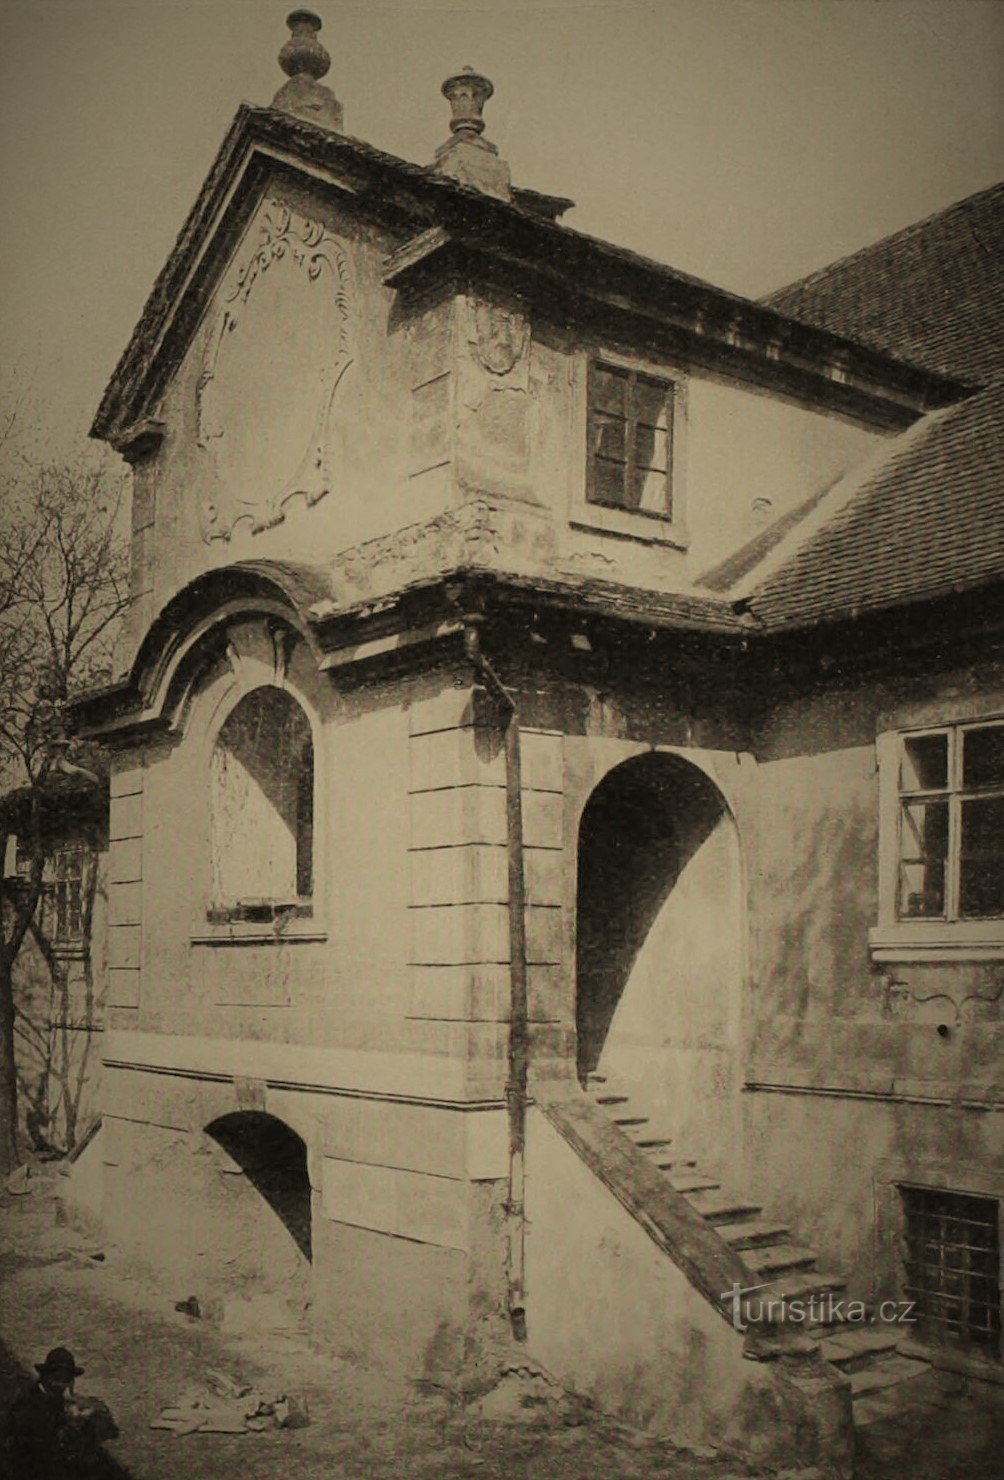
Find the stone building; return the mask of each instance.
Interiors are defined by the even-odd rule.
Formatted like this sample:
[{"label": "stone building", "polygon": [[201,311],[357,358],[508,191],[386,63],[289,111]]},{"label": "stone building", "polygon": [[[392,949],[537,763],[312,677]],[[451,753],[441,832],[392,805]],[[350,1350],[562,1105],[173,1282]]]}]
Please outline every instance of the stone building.
[{"label": "stone building", "polygon": [[[887,1391],[943,1362],[989,1378],[1000,1371],[1000,1095],[1004,681],[1001,669],[1001,188],[982,195],[759,304],[562,225],[569,201],[518,188],[482,130],[490,82],[469,70],[447,80],[452,135],[424,169],[345,135],[313,17],[297,11],[281,58],[289,79],[269,108],[241,107],[110,384],[93,428],[134,466],[133,602],[116,683],[77,709],[81,727],[112,745],[108,1020],[101,1143],[105,1216],[115,1232],[200,1293],[231,1279],[297,1288],[337,1339],[416,1374],[486,1384],[515,1345],[631,1420],[760,1452],[846,1455],[850,1389]],[[919,1325],[836,1326],[791,1304],[826,1294],[915,1303]],[[753,1287],[781,1304],[768,1323],[733,1291]]]}]

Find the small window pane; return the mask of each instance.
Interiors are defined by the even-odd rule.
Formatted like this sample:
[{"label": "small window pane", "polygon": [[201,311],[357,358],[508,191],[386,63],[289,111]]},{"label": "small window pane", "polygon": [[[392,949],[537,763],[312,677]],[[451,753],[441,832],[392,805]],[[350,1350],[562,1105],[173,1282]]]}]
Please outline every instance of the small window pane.
[{"label": "small window pane", "polygon": [[635,461],[641,467],[665,472],[669,466],[669,436],[665,430],[640,424],[636,428],[635,443]]},{"label": "small window pane", "polygon": [[661,383],[639,378],[633,387],[632,414],[636,420],[664,430],[668,427],[669,408],[671,403],[672,389]]},{"label": "small window pane", "polygon": [[626,393],[628,382],[627,372],[620,372],[607,368],[597,367],[594,371],[593,391],[595,408],[623,416],[626,416]]},{"label": "small window pane", "polygon": [[612,462],[598,457],[594,461],[594,485],[592,495],[593,501],[624,506],[626,501],[625,484],[625,467],[623,463]]},{"label": "small window pane", "polygon": [[944,915],[944,893],[945,871],[943,863],[936,861],[916,861],[901,863],[900,902],[900,917],[907,918],[939,917]]},{"label": "small window pane", "polygon": [[599,455],[623,461],[625,457],[625,438],[626,422],[597,413],[594,423],[594,452]]},{"label": "small window pane", "polygon": [[631,495],[628,505],[632,508],[668,516],[670,512],[667,481],[665,472],[640,466],[633,469]]},{"label": "small window pane", "polygon": [[1004,796],[966,801],[962,803],[960,875],[960,915],[967,916],[1004,916]]},{"label": "small window pane", "polygon": [[911,737],[904,740],[901,782],[901,790],[908,791],[941,789],[947,786],[947,734],[942,733]]},{"label": "small window pane", "polygon": [[899,912],[902,917],[912,918],[943,915],[945,911],[945,884],[948,835],[948,802],[932,802],[911,802],[903,805],[902,815]]},{"label": "small window pane", "polygon": [[993,725],[970,730],[963,732],[963,785],[967,788],[1004,787],[1004,725]]}]

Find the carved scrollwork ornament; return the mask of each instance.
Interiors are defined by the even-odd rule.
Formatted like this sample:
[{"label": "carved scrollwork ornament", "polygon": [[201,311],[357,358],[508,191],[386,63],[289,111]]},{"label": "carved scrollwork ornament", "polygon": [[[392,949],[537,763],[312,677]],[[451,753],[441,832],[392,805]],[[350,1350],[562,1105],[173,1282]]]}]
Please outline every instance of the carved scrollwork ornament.
[{"label": "carved scrollwork ornament", "polygon": [[[229,539],[239,521],[248,520],[255,534],[283,521],[287,501],[300,494],[308,506],[316,503],[332,489],[328,450],[332,411],[339,386],[352,361],[350,338],[350,270],[345,249],[323,223],[309,219],[274,201],[263,214],[258,247],[240,270],[216,317],[195,389],[197,446],[217,464],[217,492],[204,497],[200,514],[203,540]],[[241,361],[230,349],[245,334],[266,274],[290,273],[317,287],[322,296],[317,317],[325,326],[319,362],[277,362],[274,381],[299,408],[305,404],[310,423],[306,444],[298,449],[292,473],[263,485],[264,475],[257,466],[231,468],[225,477],[227,440],[233,436],[235,417],[245,413],[227,380]],[[264,324],[263,331],[279,334],[284,326]],[[276,422],[282,422],[277,403]]]}]

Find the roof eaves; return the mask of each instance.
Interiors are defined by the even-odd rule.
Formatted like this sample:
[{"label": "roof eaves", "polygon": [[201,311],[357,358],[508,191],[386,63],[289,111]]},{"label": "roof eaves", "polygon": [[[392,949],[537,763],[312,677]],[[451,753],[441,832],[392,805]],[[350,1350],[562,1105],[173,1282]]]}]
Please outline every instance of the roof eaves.
[{"label": "roof eaves", "polygon": [[[926,406],[956,399],[970,387],[783,313],[566,226],[515,203],[500,200],[356,140],[274,110],[241,106],[107,387],[92,427],[92,435],[111,440],[147,410],[151,378],[174,309],[190,282],[209,226],[222,209],[243,163],[258,144],[280,148],[296,164],[307,164],[348,180],[361,199],[383,198],[381,187],[393,182],[395,205],[419,231],[440,223],[476,249],[528,265],[535,273],[561,280],[570,290],[604,292],[609,303],[713,339],[767,368],[781,357],[835,386],[858,379],[862,386],[901,397],[911,409],[905,419]],[[611,268],[616,276],[616,292],[610,292]]]}]

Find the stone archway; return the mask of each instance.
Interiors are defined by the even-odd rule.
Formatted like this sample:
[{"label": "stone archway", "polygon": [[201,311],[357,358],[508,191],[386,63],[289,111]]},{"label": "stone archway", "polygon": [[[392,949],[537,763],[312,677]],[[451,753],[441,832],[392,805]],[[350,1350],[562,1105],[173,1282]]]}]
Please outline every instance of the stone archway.
[{"label": "stone archway", "polygon": [[312,1260],[311,1186],[308,1171],[306,1146],[302,1138],[280,1119],[262,1112],[242,1111],[225,1115],[207,1125],[205,1135],[215,1146],[215,1159],[220,1181],[212,1219],[218,1230],[217,1255],[225,1249],[227,1269],[234,1278],[281,1290],[290,1281],[306,1280]]},{"label": "stone archway", "polygon": [[622,762],[603,778],[586,803],[579,828],[577,896],[576,1009],[579,1077],[598,1071],[630,1089],[633,1103],[660,1122],[687,1149],[725,1168],[737,1143],[742,968],[740,863],[735,826],[723,795],[703,771],[679,755],[654,751]]}]

